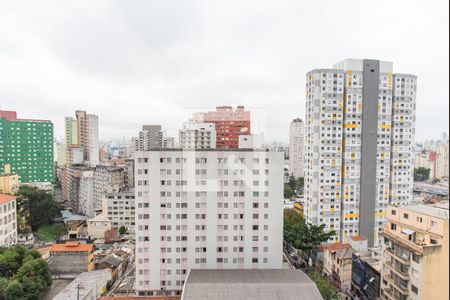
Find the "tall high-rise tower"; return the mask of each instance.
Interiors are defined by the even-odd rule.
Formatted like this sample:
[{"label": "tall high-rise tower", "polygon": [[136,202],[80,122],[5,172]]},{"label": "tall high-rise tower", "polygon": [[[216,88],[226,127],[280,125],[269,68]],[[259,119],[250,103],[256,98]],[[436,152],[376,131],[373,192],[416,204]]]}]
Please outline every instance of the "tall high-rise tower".
[{"label": "tall high-rise tower", "polygon": [[47,120],[21,119],[17,118],[17,113],[13,111],[0,111],[0,170],[3,171],[6,165],[10,165],[10,172],[18,174],[20,183],[47,182],[54,183],[54,156],[53,123]]},{"label": "tall high-rise tower", "polygon": [[416,75],[393,74],[393,63],[374,60],[347,59],[337,64],[331,69],[317,69],[307,73],[305,144],[305,178],[306,218],[309,223],[326,224],[326,230],[335,230],[337,234],[334,239],[345,243],[351,236],[363,235],[367,238],[370,246],[378,243],[378,234],[385,222],[385,213],[388,203],[404,204],[412,200],[412,188],[414,159],[412,150],[415,130]]},{"label": "tall high-rise tower", "polygon": [[289,168],[290,174],[296,177],[304,177],[304,162],[303,164],[304,158],[304,123],[299,117],[290,122],[290,130],[289,153]]},{"label": "tall high-rise tower", "polygon": [[92,166],[99,164],[99,146],[98,123],[98,115],[88,114],[84,111],[76,111],[77,125],[77,142],[79,146],[83,148],[84,156],[85,160]]}]

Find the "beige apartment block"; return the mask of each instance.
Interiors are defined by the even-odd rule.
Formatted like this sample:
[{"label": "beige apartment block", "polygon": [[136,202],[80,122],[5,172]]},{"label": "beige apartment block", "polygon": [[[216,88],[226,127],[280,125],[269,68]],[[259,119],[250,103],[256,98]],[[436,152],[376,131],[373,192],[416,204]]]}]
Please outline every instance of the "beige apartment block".
[{"label": "beige apartment block", "polygon": [[449,211],[447,203],[446,207],[427,205],[399,206],[401,207],[389,206],[387,212],[387,224],[383,230],[382,235],[384,240],[382,244],[383,262],[381,273],[382,278],[381,287],[381,294],[383,299],[393,299],[408,300],[425,299],[442,300],[449,299],[449,287],[448,283],[449,277],[448,269],[449,259]]},{"label": "beige apartment block", "polygon": [[18,174],[16,173],[11,173],[10,166],[9,164],[6,164],[4,168],[4,173],[0,172],[0,193],[7,194],[11,194],[11,195],[16,193],[19,187],[19,181]]}]

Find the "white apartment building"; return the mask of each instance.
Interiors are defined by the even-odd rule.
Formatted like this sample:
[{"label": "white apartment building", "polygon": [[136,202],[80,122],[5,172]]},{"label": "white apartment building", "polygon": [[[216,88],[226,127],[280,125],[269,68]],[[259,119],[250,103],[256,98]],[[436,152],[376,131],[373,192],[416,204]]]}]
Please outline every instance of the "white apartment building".
[{"label": "white apartment building", "polygon": [[305,214],[308,222],[316,224],[326,224],[326,229],[336,231],[335,241],[347,242],[351,236],[361,235],[366,237],[370,246],[377,245],[379,241],[379,233],[385,223],[385,213],[388,203],[407,203],[412,200],[413,169],[414,165],[413,149],[415,120],[416,76],[403,74],[393,74],[393,63],[374,60],[347,59],[337,64],[331,69],[317,69],[307,73],[305,136]]},{"label": "white apartment building", "polygon": [[65,117],[65,144],[68,145],[74,145],[78,144],[78,139],[77,124],[77,120],[76,120],[71,117]]},{"label": "white apartment building", "polygon": [[126,190],[121,190],[117,192],[113,192],[104,194],[103,199],[103,205],[102,214],[106,216],[112,223],[112,228],[117,230],[123,226],[127,228],[130,233],[135,233],[135,196],[134,189],[128,189]]},{"label": "white apartment building", "polygon": [[16,197],[11,195],[0,194],[0,247],[8,247],[13,245],[17,243],[17,232],[16,201]]},{"label": "white apartment building", "polygon": [[449,177],[449,142],[448,140],[445,142],[441,142],[437,148],[436,155],[436,178],[440,179]]},{"label": "white apartment building", "polygon": [[179,132],[179,137],[180,147],[183,149],[212,149],[216,148],[216,138],[215,123],[202,123],[190,121],[183,123],[183,128]]},{"label": "white apartment building", "polygon": [[135,289],[139,295],[180,294],[189,269],[282,269],[283,203],[283,153],[251,149],[229,150],[197,150],[167,149],[135,152],[136,254],[136,278]]},{"label": "white apartment building", "polygon": [[304,123],[299,117],[290,122],[290,129],[289,152],[289,170],[290,174],[296,177],[303,177],[304,175]]},{"label": "white apartment building", "polygon": [[94,170],[94,201],[95,209],[98,210],[102,209],[102,203],[104,194],[112,192],[118,192],[125,183],[124,174],[124,169],[120,167],[98,165]]},{"label": "white apartment building", "polygon": [[94,171],[82,171],[80,176],[79,193],[79,211],[84,214],[91,218],[95,216],[95,209],[94,186]]}]

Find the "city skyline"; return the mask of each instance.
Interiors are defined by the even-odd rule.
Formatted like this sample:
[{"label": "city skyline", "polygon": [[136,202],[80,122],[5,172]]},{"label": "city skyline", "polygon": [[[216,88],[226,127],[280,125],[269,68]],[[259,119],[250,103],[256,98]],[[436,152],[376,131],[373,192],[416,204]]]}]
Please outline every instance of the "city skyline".
[{"label": "city skyline", "polygon": [[[238,10],[232,1],[225,5],[212,1],[206,3],[173,1],[173,5],[138,2],[130,6],[120,2],[97,2],[88,6],[73,2],[53,4],[51,13],[45,11],[45,5],[30,4],[29,10],[23,10],[17,3],[5,1],[1,4],[0,18],[5,24],[0,31],[0,39],[4,45],[0,59],[1,68],[0,109],[17,111],[23,116],[50,119],[55,125],[55,138],[64,136],[64,117],[81,108],[99,116],[99,135],[102,140],[118,137],[131,137],[142,124],[160,124],[173,137],[192,111],[213,109],[221,105],[243,105],[250,110],[266,111],[263,130],[268,141],[288,142],[290,121],[297,117],[304,118],[305,100],[305,74],[317,67],[330,68],[334,62],[349,58],[371,58],[395,62],[397,72],[417,74],[418,79],[416,140],[420,141],[428,138],[431,132],[437,138],[448,127],[448,114],[440,115],[441,110],[448,111],[448,8],[448,1],[435,1],[431,3],[398,1],[393,4],[388,1],[367,4],[349,0],[346,6],[330,2],[324,7],[321,3],[302,4],[289,2],[241,3]],[[372,19],[365,16],[365,10],[391,21],[372,26]],[[353,29],[345,44],[327,51],[331,45],[340,45],[344,26]],[[309,25],[318,20],[333,20],[336,15],[341,16],[330,24]],[[274,19],[278,22],[265,22]]]}]

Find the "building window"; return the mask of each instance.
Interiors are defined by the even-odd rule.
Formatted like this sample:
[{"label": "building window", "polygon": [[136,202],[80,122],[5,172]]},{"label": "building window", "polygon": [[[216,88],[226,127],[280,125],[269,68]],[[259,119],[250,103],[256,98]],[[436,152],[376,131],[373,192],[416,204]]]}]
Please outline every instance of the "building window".
[{"label": "building window", "polygon": [[403,214],[404,219],[408,219],[409,217],[409,215],[405,213],[404,212],[404,216]]},{"label": "building window", "polygon": [[413,293],[418,294],[418,288],[416,286],[412,285],[411,284],[411,289]]},{"label": "building window", "polygon": [[395,231],[397,229],[397,225],[393,223],[391,223],[391,230]]}]

